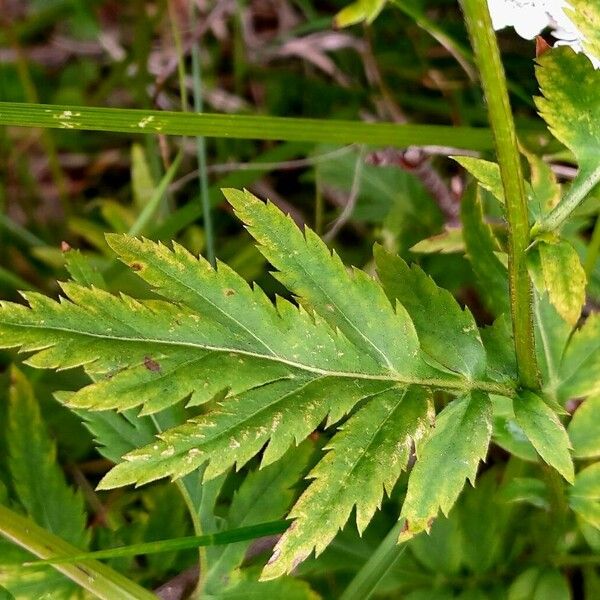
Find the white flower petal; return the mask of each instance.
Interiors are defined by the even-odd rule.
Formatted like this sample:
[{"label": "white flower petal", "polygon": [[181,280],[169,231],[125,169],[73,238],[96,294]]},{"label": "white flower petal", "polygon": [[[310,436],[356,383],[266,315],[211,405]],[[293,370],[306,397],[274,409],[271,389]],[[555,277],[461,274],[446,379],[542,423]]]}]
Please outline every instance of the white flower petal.
[{"label": "white flower petal", "polygon": [[546,7],[547,0],[488,0],[488,4],[493,26],[495,30],[501,29],[508,26],[513,26],[519,35],[528,39],[532,39],[550,24],[550,17]]},{"label": "white flower petal", "polygon": [[556,46],[569,45],[575,52],[586,54],[596,69],[600,69],[600,58],[585,51],[584,44],[585,39],[581,32],[564,10],[571,7],[567,0],[488,0],[488,5],[494,29],[497,30],[512,26],[519,35],[526,39],[532,39],[543,31],[548,26],[553,27],[552,35],[557,39]]}]

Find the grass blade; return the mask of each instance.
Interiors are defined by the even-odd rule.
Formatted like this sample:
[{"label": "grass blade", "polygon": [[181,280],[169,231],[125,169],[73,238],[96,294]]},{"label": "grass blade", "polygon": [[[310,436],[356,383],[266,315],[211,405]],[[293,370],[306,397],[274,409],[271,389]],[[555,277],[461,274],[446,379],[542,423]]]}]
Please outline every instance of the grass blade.
[{"label": "grass blade", "polygon": [[[83,563],[77,559],[73,563],[54,567],[59,571],[88,591],[103,600],[113,600],[117,597],[121,600],[155,600],[156,596],[107,566],[94,560],[87,560]],[[34,522],[0,504],[0,534],[11,541],[35,555],[43,559],[50,559],[60,556],[77,554],[78,549],[65,541],[35,524]],[[36,561],[36,566],[46,561]]]},{"label": "grass blade", "polygon": [[199,536],[193,536],[143,543],[91,552],[65,555],[50,557],[40,561],[35,561],[27,564],[31,566],[36,566],[42,564],[56,564],[71,563],[90,559],[99,559],[150,554],[208,546],[222,545],[259,538],[284,532],[289,526],[291,522],[284,520],[279,520],[241,528]]},{"label": "grass blade", "polygon": [[399,546],[398,539],[404,525],[404,520],[397,523],[390,531],[372,555],[356,574],[340,598],[340,600],[366,600],[372,596],[378,585],[384,577],[394,565],[407,548],[406,544]]},{"label": "grass blade", "polygon": [[439,145],[454,146],[457,139],[461,139],[461,146],[466,149],[482,151],[493,149],[493,143],[490,130],[486,128],[456,127],[441,125],[400,125],[393,123],[371,123],[352,121],[203,113],[199,114],[169,111],[33,104],[8,102],[0,102],[0,125],[134,133],[143,133],[247,139],[298,141],[343,144],[356,143],[370,145],[404,147],[412,145]]}]

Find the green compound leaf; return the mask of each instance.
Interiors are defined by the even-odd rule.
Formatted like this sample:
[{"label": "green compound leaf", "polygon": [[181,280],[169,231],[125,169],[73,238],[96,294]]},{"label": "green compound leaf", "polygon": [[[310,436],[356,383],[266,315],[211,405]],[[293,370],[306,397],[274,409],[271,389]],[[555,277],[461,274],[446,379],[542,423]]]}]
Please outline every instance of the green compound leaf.
[{"label": "green compound leaf", "polygon": [[565,12],[577,27],[583,38],[583,46],[585,51],[597,58],[600,59],[600,6],[597,2],[588,0],[569,0],[568,4],[565,8]]},{"label": "green compound leaf", "polygon": [[528,264],[533,280],[540,291],[546,290],[550,301],[554,306],[560,315],[569,325],[574,326],[580,317],[582,308],[585,302],[586,274],[576,251],[570,243],[565,241],[560,241],[556,243],[547,243],[541,240],[531,251],[528,257]]},{"label": "green compound leaf", "polygon": [[433,419],[433,409],[429,393],[421,388],[412,387],[403,391],[395,388],[382,392],[349,419],[326,447],[330,450],[308,476],[314,480],[290,512],[289,517],[295,519],[294,523],[277,544],[271,560],[263,572],[263,579],[271,579],[290,572],[314,550],[321,553],[347,521],[355,506],[358,531],[362,533],[379,507],[385,490],[389,495],[403,468],[407,466],[413,442],[427,435]]},{"label": "green compound leaf", "polygon": [[[101,481],[100,488],[146,483],[167,476],[181,478],[204,464],[204,479],[214,479],[235,465],[239,468],[260,452],[264,467],[280,459],[291,446],[299,444],[323,422],[327,428],[361,405],[331,442],[331,450],[313,472],[314,481],[292,512],[297,524],[281,541],[280,558],[269,565],[266,575],[287,571],[313,549],[322,550],[344,524],[355,506],[360,529],[364,529],[381,501],[384,490],[389,493],[409,457],[411,445],[428,431],[431,417],[430,390],[441,389],[464,396],[477,389],[512,397],[514,382],[493,382],[484,378],[484,354],[473,319],[417,270],[412,273],[423,294],[432,295],[428,304],[442,307],[459,320],[459,329],[440,324],[458,355],[448,362],[433,339],[434,333],[426,324],[426,300],[403,295],[410,312],[394,296],[392,305],[380,283],[360,270],[349,271],[312,231],[303,232],[274,206],[263,203],[246,192],[227,191],[227,196],[270,262],[278,269],[276,275],[298,299],[300,307],[278,297],[273,304],[259,287],[252,287],[223,263],[214,268],[176,244],[171,251],[161,244],[122,236],[108,236],[108,242],[119,258],[166,300],[139,300],[74,283],[62,284],[66,297],[57,302],[38,294],[26,294],[30,307],[5,302],[0,311],[0,345],[32,352],[27,362],[36,367],[61,369],[83,365],[93,382],[75,393],[59,395],[60,400],[78,411],[121,410],[115,418],[97,419],[86,413],[88,424],[112,459],[121,451],[129,454]],[[213,401],[209,410],[147,443],[147,428],[130,426],[130,410],[141,409],[142,415],[159,412],[187,397],[189,406]],[[475,455],[480,456],[486,451],[480,447],[491,418],[478,431],[475,407],[488,405],[487,395],[475,392],[473,402],[459,401],[458,406],[471,406],[458,416],[475,436]],[[471,469],[463,469],[462,478],[451,491],[458,493]],[[438,499],[443,510],[448,510],[455,495]],[[336,476],[346,481],[334,495]],[[436,361],[424,352],[421,345],[436,352]],[[357,463],[350,469],[346,460],[353,455]],[[323,511],[322,519],[304,516]],[[457,451],[467,451],[457,439]],[[329,497],[326,507],[318,502]],[[336,505],[335,515],[326,515]]]},{"label": "green compound leaf", "polygon": [[568,427],[568,432],[573,448],[573,453],[576,458],[592,458],[600,456],[600,395],[596,395],[588,398],[578,407]]},{"label": "green compound leaf", "polygon": [[574,482],[574,468],[570,453],[570,442],[566,431],[553,410],[535,393],[525,390],[513,401],[516,420],[543,460],[558,471],[570,484]]},{"label": "green compound leaf", "polygon": [[435,361],[434,366],[439,365],[461,374],[470,379],[477,379],[483,375],[486,365],[486,355],[475,320],[468,309],[462,309],[450,292],[437,286],[433,280],[417,265],[408,266],[399,256],[391,255],[378,246],[375,250],[375,256],[379,278],[391,302],[397,301],[406,308],[415,326],[423,352]]},{"label": "green compound leaf", "polygon": [[572,509],[586,522],[596,529],[600,530],[600,463],[595,463],[577,473],[573,487],[569,491],[569,503]]},{"label": "green compound leaf", "polygon": [[31,386],[20,371],[12,367],[7,420],[8,464],[12,478],[12,483],[18,499],[29,515],[36,523],[65,540],[84,549],[89,541],[86,531],[86,517],[83,497],[68,486],[63,473],[56,459],[56,448],[47,431]]},{"label": "green compound leaf", "polygon": [[578,178],[583,178],[598,165],[598,147],[600,135],[600,97],[597,92],[600,87],[600,70],[595,70],[589,59],[581,54],[577,54],[569,48],[558,48],[543,55],[540,59],[536,72],[543,96],[536,99],[536,105],[554,136],[572,151],[579,163],[580,171]]},{"label": "green compound leaf", "polygon": [[442,513],[447,516],[464,486],[466,479],[474,483],[479,463],[486,455],[492,431],[492,404],[488,395],[479,391],[451,402],[438,416],[433,434],[421,444],[417,445],[417,462],[410,475],[407,494],[400,517],[406,519],[405,531],[401,535],[401,539],[407,539],[424,530],[428,530],[441,509]]}]

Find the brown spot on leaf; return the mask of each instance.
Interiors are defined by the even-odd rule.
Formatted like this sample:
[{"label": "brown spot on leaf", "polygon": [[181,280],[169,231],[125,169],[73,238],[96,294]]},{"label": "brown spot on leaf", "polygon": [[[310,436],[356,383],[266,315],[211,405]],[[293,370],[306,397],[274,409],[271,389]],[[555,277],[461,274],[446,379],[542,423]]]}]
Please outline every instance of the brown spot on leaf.
[{"label": "brown spot on leaf", "polygon": [[407,519],[406,519],[402,527],[401,532],[402,533],[408,532],[409,530],[409,523]]},{"label": "brown spot on leaf", "polygon": [[427,532],[428,530],[428,533],[432,526],[435,521],[435,518],[433,517],[429,519],[427,523]]},{"label": "brown spot on leaf", "polygon": [[144,359],[144,365],[149,371],[156,372],[160,371],[160,364],[149,356],[145,356]]},{"label": "brown spot on leaf", "polygon": [[233,289],[227,288],[224,291],[225,296],[231,296],[235,295],[235,291]]},{"label": "brown spot on leaf", "polygon": [[137,271],[141,271],[143,267],[140,263],[136,262],[135,262],[130,265],[130,266],[132,270]]}]

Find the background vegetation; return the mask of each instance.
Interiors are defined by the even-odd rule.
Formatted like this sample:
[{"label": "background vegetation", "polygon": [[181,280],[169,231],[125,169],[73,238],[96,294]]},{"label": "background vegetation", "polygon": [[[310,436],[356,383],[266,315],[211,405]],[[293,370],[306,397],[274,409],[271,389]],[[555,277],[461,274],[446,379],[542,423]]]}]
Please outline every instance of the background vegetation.
[{"label": "background vegetation", "polygon": [[[117,2],[113,0],[4,0],[0,5],[0,102],[140,109],[139,119],[119,123],[119,113],[81,114],[69,108],[51,113],[59,128],[0,127],[0,299],[20,302],[19,289],[58,297],[58,283],[70,277],[137,297],[149,296],[148,286],[116,260],[104,233],[128,233],[166,242],[174,240],[192,252],[225,262],[247,280],[257,282],[270,297],[291,295],[276,278],[225,200],[220,188],[246,188],[290,214],[297,224],[310,226],[348,263],[372,273],[374,242],[420,267],[472,311],[479,327],[490,325],[507,306],[486,266],[468,256],[459,213],[471,175],[451,155],[494,158],[487,114],[462,15],[455,0],[392,1],[375,21],[339,28],[334,20],[345,1],[281,0],[199,0],[191,11],[187,0]],[[279,462],[261,471],[255,458],[240,471],[221,476],[203,492],[204,511],[214,533],[261,525],[230,545],[207,545],[204,597],[347,598],[385,597],[419,599],[600,597],[598,492],[593,498],[594,523],[561,509],[528,441],[511,427],[511,414],[495,406],[495,438],[475,489],[468,486],[448,519],[437,519],[430,536],[420,535],[397,550],[395,525],[406,487],[405,474],[361,537],[352,519],[324,553],[303,563],[292,576],[258,584],[258,575],[286,522],[281,521],[301,490],[303,479],[332,435],[321,427]],[[72,545],[62,551],[98,550],[193,535],[195,530],[180,489],[163,481],[138,488],[95,491],[96,484],[126,451],[152,440],[158,423],[148,418],[97,416],[70,411],[54,398],[54,392],[80,389],[88,380],[81,368],[52,372],[31,369],[12,350],[0,352],[0,501]],[[499,37],[519,138],[530,180],[570,183],[577,171],[572,153],[551,136],[533,104],[539,89],[535,76],[535,46],[506,29]],[[165,599],[188,597],[197,579],[198,549],[191,547],[159,553],[110,557],[108,574],[96,573],[109,598],[144,598],[142,587]],[[22,567],[32,556],[4,539],[0,541],[0,584],[18,598],[70,598],[85,593],[50,566]],[[562,232],[580,256],[588,278],[583,318],[600,306],[600,227],[596,225],[599,197],[592,195]],[[569,427],[575,454],[586,461],[600,454],[597,426],[584,416]],[[208,120],[199,132],[186,121],[163,121],[153,110],[266,116],[265,120]],[[499,203],[484,189],[483,204],[489,231],[504,245],[507,233]],[[402,134],[391,126],[371,134],[345,121],[405,124]],[[327,119],[331,123],[277,121],[276,116]],[[590,415],[599,412],[597,397],[584,405]],[[572,397],[564,408],[572,415],[580,403]],[[81,121],[106,131],[79,131]],[[112,569],[133,582],[118,581]],[[12,520],[15,529],[30,525]]]}]

